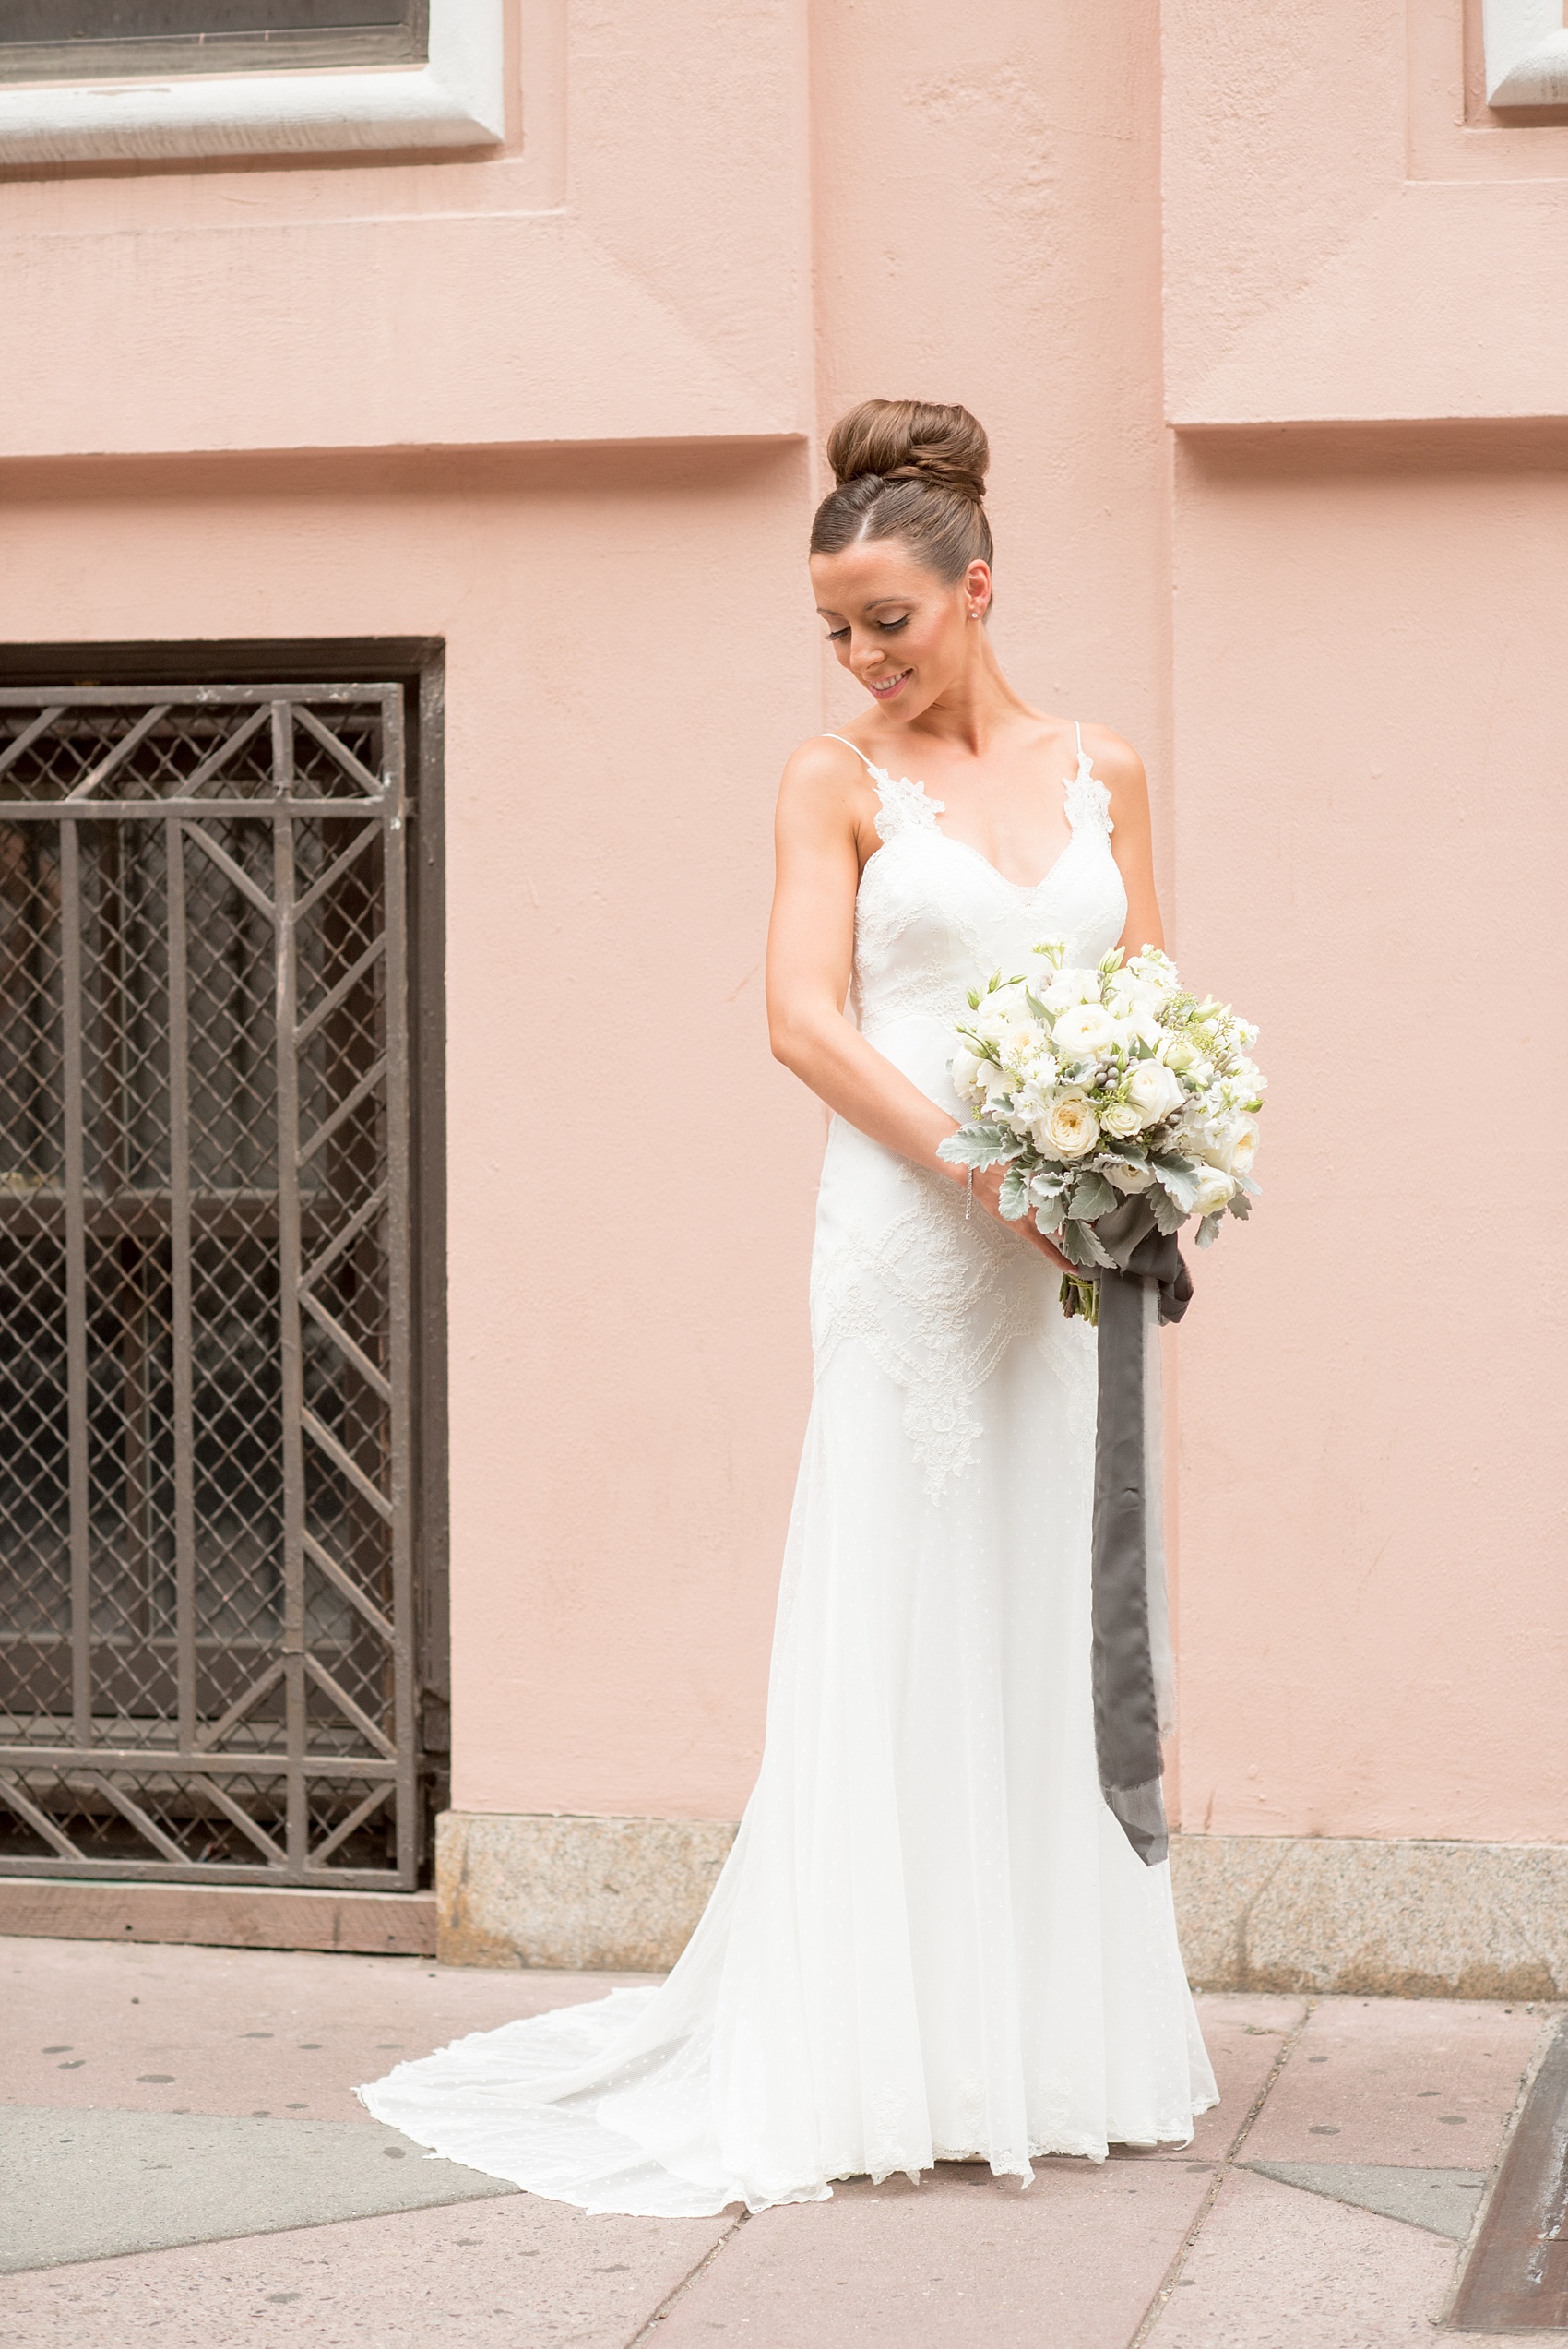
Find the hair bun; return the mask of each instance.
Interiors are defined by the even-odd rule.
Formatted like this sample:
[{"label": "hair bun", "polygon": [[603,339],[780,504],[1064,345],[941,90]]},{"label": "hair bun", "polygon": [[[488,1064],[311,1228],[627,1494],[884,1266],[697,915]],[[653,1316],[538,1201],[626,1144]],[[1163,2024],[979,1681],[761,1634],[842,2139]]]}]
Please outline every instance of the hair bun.
[{"label": "hair bun", "polygon": [[965,407],[910,400],[871,399],[861,403],[837,422],[829,436],[826,454],[839,487],[868,474],[887,481],[918,481],[982,504],[990,453],[987,435],[976,418]]}]

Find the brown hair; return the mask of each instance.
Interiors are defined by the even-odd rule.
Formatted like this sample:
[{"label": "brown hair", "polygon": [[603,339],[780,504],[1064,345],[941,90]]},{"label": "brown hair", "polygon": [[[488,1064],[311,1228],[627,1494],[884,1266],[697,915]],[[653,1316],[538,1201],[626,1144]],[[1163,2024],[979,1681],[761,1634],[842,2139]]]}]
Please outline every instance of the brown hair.
[{"label": "brown hair", "polygon": [[833,554],[860,540],[900,540],[938,578],[956,582],[974,560],[992,561],[992,541],[983,502],[989,447],[984,430],[967,408],[918,401],[871,399],[858,405],[837,423],[829,436],[826,454],[837,484],[816,510],[810,542],[812,554]]}]

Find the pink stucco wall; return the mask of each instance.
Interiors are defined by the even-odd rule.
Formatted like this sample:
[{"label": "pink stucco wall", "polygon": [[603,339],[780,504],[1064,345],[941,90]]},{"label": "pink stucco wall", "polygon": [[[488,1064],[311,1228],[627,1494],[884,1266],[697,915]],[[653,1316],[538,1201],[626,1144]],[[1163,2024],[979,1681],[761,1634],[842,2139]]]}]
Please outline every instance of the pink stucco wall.
[{"label": "pink stucco wall", "polygon": [[[1259,1013],[1273,1081],[1262,1215],[1209,1261],[1174,1364],[1183,1821],[1194,1830],[1519,1838],[1567,1836],[1559,1555],[1562,1280],[1538,1216],[1527,1264],[1468,1153],[1529,1092],[1550,1166],[1560,1067],[1552,973],[1518,1015],[1500,1009],[1510,957],[1552,947],[1560,810],[1568,128],[1467,119],[1461,0],[1259,6],[1241,19],[1201,0],[981,0],[960,18],[941,0],[667,0],[657,26],[623,0],[518,0],[509,144],[492,158],[0,178],[0,635],[14,640],[434,633],[447,638],[455,1799],[464,1808],[734,1817],[755,1767],[774,1581],[808,1385],[803,1289],[820,1113],[766,1057],[758,982],[773,781],[790,744],[847,704],[823,663],[801,562],[822,420],[871,391],[964,399],[993,434],[999,648],[1028,694],[1123,730],[1146,754],[1174,940],[1196,974]],[[1376,1152],[1395,1157],[1398,1211],[1359,1223],[1354,1208]],[[1466,1105],[1432,1124],[1448,1034],[1461,1037]]]}]

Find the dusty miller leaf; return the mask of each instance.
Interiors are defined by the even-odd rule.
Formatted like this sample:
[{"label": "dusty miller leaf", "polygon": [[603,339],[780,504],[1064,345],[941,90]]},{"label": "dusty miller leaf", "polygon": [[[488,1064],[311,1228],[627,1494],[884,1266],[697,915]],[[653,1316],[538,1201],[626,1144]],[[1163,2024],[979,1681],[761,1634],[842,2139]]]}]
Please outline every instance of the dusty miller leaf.
[{"label": "dusty miller leaf", "polygon": [[1071,1194],[1070,1213],[1076,1219],[1091,1219],[1111,1211],[1118,1204],[1118,1195],[1103,1176],[1090,1172],[1079,1177]]},{"label": "dusty miller leaf", "polygon": [[1020,1220],[1028,1211],[1029,1202],[1028,1179],[1016,1166],[1012,1166],[1004,1175],[1000,1188],[999,1207],[1002,1216],[1010,1221]]}]

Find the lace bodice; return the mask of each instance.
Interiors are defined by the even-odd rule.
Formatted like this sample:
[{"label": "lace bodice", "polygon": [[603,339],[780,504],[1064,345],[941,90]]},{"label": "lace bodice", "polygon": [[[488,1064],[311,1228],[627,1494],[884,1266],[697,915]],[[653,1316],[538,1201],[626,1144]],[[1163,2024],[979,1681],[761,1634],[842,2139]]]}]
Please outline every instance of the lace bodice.
[{"label": "lace bodice", "polygon": [[974,848],[944,833],[938,821],[945,804],[929,797],[922,785],[866,764],[882,802],[876,826],[885,845],[864,866],[856,906],[853,1001],[858,1021],[868,1038],[889,1021],[918,1012],[947,1022],[956,1018],[975,980],[1010,963],[1043,936],[1065,937],[1069,961],[1096,962],[1117,942],[1127,912],[1124,890],[1111,849],[1110,799],[1079,740],[1077,772],[1063,781],[1064,804],[1071,829],[1070,844],[1032,890],[1009,880]]},{"label": "lace bodice", "polygon": [[[1086,1427],[1092,1427],[1092,1363],[1080,1325],[1063,1322],[1049,1267],[983,1213],[965,1217],[963,1193],[835,1119],[821,1188],[812,1288],[814,1342],[819,1377],[845,1341],[855,1339],[904,1392],[903,1424],[933,1497],[973,1459],[981,1430],[973,1398],[1014,1341],[1034,1338],[1063,1378]],[[1110,796],[1079,744],[1077,772],[1063,783],[1072,839],[1050,871],[1032,889],[1009,881],[976,850],[942,831],[943,802],[865,762],[878,791],[881,847],[866,863],[857,900],[852,1006],[865,1037],[955,1116],[962,1114],[949,1079],[954,1024],[971,987],[1048,936],[1065,938],[1069,961],[1096,962],[1116,943],[1126,917],[1126,897],[1111,848]]]}]

